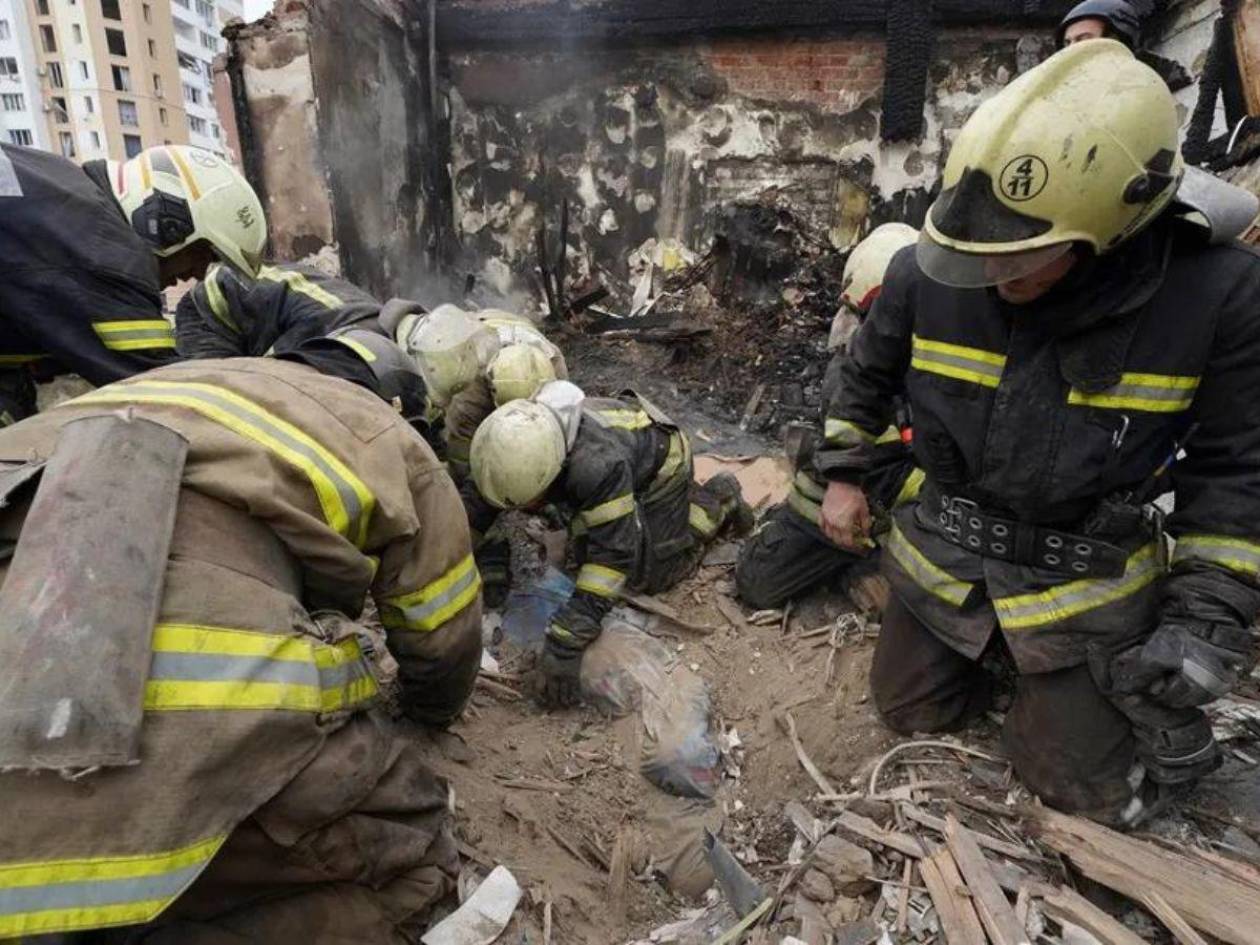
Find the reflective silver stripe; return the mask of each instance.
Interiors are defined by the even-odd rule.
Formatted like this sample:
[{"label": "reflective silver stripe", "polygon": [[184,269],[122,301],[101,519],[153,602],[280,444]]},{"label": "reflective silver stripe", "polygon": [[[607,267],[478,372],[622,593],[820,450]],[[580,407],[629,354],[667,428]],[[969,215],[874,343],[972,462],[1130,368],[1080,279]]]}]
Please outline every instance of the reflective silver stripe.
[{"label": "reflective silver stripe", "polygon": [[317,687],[321,686],[321,673],[312,662],[272,659],[260,656],[242,656],[196,653],[156,652],[153,656],[149,676],[151,680],[207,681],[236,681],[245,680]]},{"label": "reflective silver stripe", "polygon": [[622,572],[612,568],[592,563],[582,565],[579,571],[576,586],[577,590],[595,594],[604,597],[614,597],[620,594],[626,583],[626,575]]},{"label": "reflective silver stripe", "polygon": [[888,537],[887,547],[890,554],[918,585],[935,596],[960,607],[965,603],[974,585],[955,578],[931,562],[907,539],[895,522]]},{"label": "reflective silver stripe", "polygon": [[911,366],[916,369],[979,384],[988,387],[997,387],[1005,365],[1005,357],[999,353],[913,336],[912,341],[912,357]]},{"label": "reflective silver stripe", "polygon": [[1003,598],[995,598],[993,603],[1001,625],[1006,630],[1025,629],[1060,622],[1085,612],[1129,597],[1156,579],[1163,572],[1153,545],[1147,545],[1128,558],[1125,574],[1121,578],[1107,579],[1085,579],[1066,583],[1043,591]]},{"label": "reflective silver stripe", "polygon": [[178,895],[204,869],[205,863],[199,863],[170,872],[147,876],[10,888],[0,887],[0,916],[56,910],[89,908],[115,904],[170,899]]},{"label": "reflective silver stripe", "polygon": [[599,505],[591,509],[579,513],[580,520],[588,529],[607,524],[634,513],[636,509],[636,501],[633,493],[627,493]]},{"label": "reflective silver stripe", "polygon": [[1177,538],[1174,554],[1174,562],[1196,559],[1210,562],[1250,576],[1260,575],[1260,544],[1244,539],[1220,535],[1192,534]]},{"label": "reflective silver stripe", "polygon": [[1187,409],[1191,404],[1200,382],[1199,377],[1130,373],[1124,373],[1119,384],[1098,393],[1085,393],[1074,388],[1069,392],[1068,404],[1117,409],[1132,409],[1153,412],[1177,412]]},{"label": "reflective silver stripe", "polygon": [[136,381],[112,386],[76,398],[68,404],[147,402],[187,407],[241,435],[254,440],[307,473],[330,526],[361,548],[366,540],[368,521],[375,501],[365,485],[331,453],[290,424],[273,416],[262,407],[232,392],[206,384],[146,381]]},{"label": "reflective silver stripe", "polygon": [[391,598],[385,602],[382,612],[383,621],[387,627],[427,631],[435,630],[470,604],[476,597],[481,587],[481,577],[473,558],[470,554],[439,578],[420,590],[403,596]]}]

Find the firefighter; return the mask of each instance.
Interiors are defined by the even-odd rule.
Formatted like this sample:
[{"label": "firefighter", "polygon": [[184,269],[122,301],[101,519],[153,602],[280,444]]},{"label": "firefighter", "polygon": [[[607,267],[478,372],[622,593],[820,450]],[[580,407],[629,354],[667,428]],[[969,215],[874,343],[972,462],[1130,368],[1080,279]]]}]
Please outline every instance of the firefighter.
[{"label": "firefighter", "polygon": [[384,333],[376,320],[382,305],[365,291],[344,280],[325,275],[313,267],[298,265],[262,266],[254,279],[229,266],[217,265],[178,302],[175,319],[175,335],[178,354],[187,358],[210,358],[265,355],[278,346],[295,346],[307,339],[322,336],[352,326]]},{"label": "firefighter", "polygon": [[[5,568],[6,587],[47,603],[0,627],[0,650],[47,639],[33,683],[64,692],[60,740],[40,746],[17,738],[33,705],[15,685],[0,694],[1,797],[6,827],[0,834],[0,938],[122,926],[117,940],[151,943],[417,941],[429,904],[453,889],[458,869],[445,784],[427,768],[415,733],[406,736],[380,707],[380,680],[354,619],[371,594],[397,667],[398,704],[408,720],[443,727],[458,715],[472,690],[480,653],[480,588],[460,496],[438,460],[390,406],[365,389],[297,362],[268,358],[186,361],[101,388],[0,432],[5,501],[0,532],[18,546]],[[81,736],[99,722],[122,728],[139,743],[133,759],[91,767],[96,742]],[[92,665],[83,653],[58,650],[58,632],[86,625],[83,647],[104,647],[111,658]],[[53,571],[32,574],[24,563],[57,542],[72,552]],[[151,593],[156,606],[144,622],[113,619],[110,611]],[[133,475],[172,475],[171,489],[129,494]],[[133,649],[145,657],[136,682],[118,683],[116,670]],[[49,512],[82,509],[66,536],[47,527]],[[102,720],[85,710],[105,690],[123,710]],[[151,568],[142,553],[152,538],[170,543]],[[32,499],[15,497],[14,486],[42,473]],[[92,450],[83,451],[85,424],[104,424]],[[98,546],[117,563],[94,562],[87,551]],[[102,567],[118,586],[97,586]],[[162,462],[125,462],[127,452]],[[66,762],[50,770],[49,750]],[[38,631],[15,639],[15,626]],[[49,727],[36,712],[35,731]]]},{"label": "firefighter", "polygon": [[[821,442],[816,432],[809,433],[810,441],[797,450],[791,450],[794,476],[788,499],[769,512],[743,547],[735,572],[738,594],[745,603],[757,609],[777,608],[808,591],[837,579],[858,557],[836,544],[839,536],[826,534],[820,512],[829,492],[829,468],[833,459],[844,457],[828,448],[833,426],[824,415]],[[847,312],[863,319],[880,293],[886,269],[897,251],[916,242],[919,233],[905,224],[892,223],[876,227],[851,253],[844,268],[842,302]],[[922,477],[914,474],[901,430],[892,427],[881,439],[882,462],[878,463],[884,496],[881,504],[891,507],[912,496]],[[823,389],[824,412],[846,356],[841,350],[829,364]]]},{"label": "firefighter", "polygon": [[[1017,774],[1049,804],[1127,826],[1143,820],[1220,762],[1202,705],[1227,693],[1255,661],[1252,622],[1260,605],[1260,402],[1252,395],[1260,370],[1260,265],[1254,251],[1186,215],[1176,110],[1165,84],[1117,41],[1098,40],[1066,48],[979,107],[956,139],[919,245],[894,257],[880,298],[858,333],[833,404],[835,444],[852,452],[837,502],[822,513],[856,553],[870,528],[869,499],[858,485],[870,442],[887,428],[895,397],[907,397],[914,416],[913,454],[927,477],[916,499],[896,510],[881,561],[895,593],[882,624],[871,676],[874,701],[886,722],[899,732],[956,730],[987,706],[986,683],[978,662],[987,649],[1009,653],[1018,674],[1014,704],[1005,717],[1004,742]],[[1165,519],[1149,500],[1170,490],[1176,510]],[[1223,208],[1205,204],[1197,209],[1208,222]],[[1165,535],[1177,539],[1170,561]]]},{"label": "firefighter", "polygon": [[477,429],[471,448],[471,475],[462,488],[474,532],[486,532],[502,509],[535,509],[549,502],[566,509],[580,535],[574,550],[580,569],[574,595],[553,619],[547,631],[541,667],[544,680],[543,701],[549,705],[573,705],[579,699],[579,672],[583,651],[600,635],[602,619],[626,586],[651,594],[672,587],[698,564],[698,552],[730,521],[746,526],[750,513],[733,475],[718,476],[701,487],[694,482],[689,438],[666,416],[639,394],[620,399],[586,397],[578,387],[564,380],[548,383],[530,400],[515,400],[495,410]]},{"label": "firefighter", "polygon": [[416,358],[429,389],[432,400],[443,413],[448,465],[458,482],[467,476],[471,443],[479,424],[498,406],[518,398],[527,398],[548,382],[569,377],[563,353],[528,318],[493,308],[470,313],[449,304],[437,307],[432,313],[412,312],[401,318],[394,333],[399,344]]},{"label": "firefighter", "polygon": [[176,360],[175,338],[163,313],[162,289],[184,279],[200,279],[216,259],[250,276],[257,274],[266,237],[265,215],[253,189],[234,168],[210,152],[186,146],[154,147],[123,163],[97,160],[80,165],[45,152],[0,144],[0,366],[0,423],[9,423],[35,412],[34,376],[44,380],[58,373],[73,372],[99,386]]},{"label": "firefighter", "polygon": [[1125,0],[1085,0],[1070,10],[1061,22],[1056,32],[1056,46],[1060,48],[1090,39],[1107,38],[1122,42],[1132,50],[1136,50],[1140,39],[1140,17],[1133,5]]}]

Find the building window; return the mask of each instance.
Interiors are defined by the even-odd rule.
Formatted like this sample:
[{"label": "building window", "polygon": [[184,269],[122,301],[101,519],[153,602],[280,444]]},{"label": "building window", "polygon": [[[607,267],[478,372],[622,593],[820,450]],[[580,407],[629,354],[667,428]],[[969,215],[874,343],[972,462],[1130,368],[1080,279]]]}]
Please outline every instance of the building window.
[{"label": "building window", "polygon": [[123,134],[124,150],[127,158],[133,158],[139,155],[143,150],[143,145],[141,137],[136,135]]},{"label": "building window", "polygon": [[159,108],[159,121],[162,126],[168,126],[168,113],[166,108]]},{"label": "building window", "polygon": [[82,28],[81,25],[76,23],[77,24],[72,24],[72,31],[73,39],[76,44],[82,44],[83,40]]},{"label": "building window", "polygon": [[214,15],[214,7],[212,3],[209,3],[204,0],[196,0],[196,9],[198,14],[208,23],[212,23]]},{"label": "building window", "polygon": [[148,51],[150,58],[157,58],[157,49],[155,41],[152,39],[147,40]]},{"label": "building window", "polygon": [[150,3],[144,3],[142,6],[143,21],[147,24],[152,23],[152,9]]},{"label": "building window", "polygon": [[153,86],[154,92],[157,97],[163,97],[164,92],[161,74],[153,74]]},{"label": "building window", "polygon": [[54,120],[59,123],[68,123],[70,119],[68,111],[67,100],[65,97],[54,97],[51,99],[53,110]]},{"label": "building window", "polygon": [[200,32],[200,43],[202,47],[212,51],[217,51],[217,38],[204,32]]},{"label": "building window", "polygon": [[196,57],[184,52],[177,52],[177,57],[180,67],[195,72],[200,73],[201,68],[200,61]]},{"label": "building window", "polygon": [[118,0],[101,0],[101,7],[103,18],[119,21],[122,19]]},{"label": "building window", "polygon": [[85,82],[92,77],[92,70],[88,68],[87,59],[79,59],[79,77]]},{"label": "building window", "polygon": [[112,65],[111,68],[114,90],[127,92],[131,91],[130,69],[124,66]]},{"label": "building window", "polygon": [[24,111],[26,107],[24,95],[15,93],[0,95],[0,106],[5,111]]},{"label": "building window", "polygon": [[190,115],[188,119],[190,131],[196,134],[203,135],[207,135],[207,123],[204,119]]},{"label": "building window", "polygon": [[0,40],[7,40],[11,38],[11,30],[9,22],[7,19],[0,19]]},{"label": "building window", "polygon": [[95,151],[100,151],[101,147],[101,141],[99,133],[95,131],[90,131],[92,146]]},{"label": "building window", "polygon": [[50,87],[59,89],[64,88],[64,79],[61,64],[58,62],[50,62],[47,67]]},{"label": "building window", "polygon": [[191,9],[190,0],[173,0],[174,3],[186,9]]},{"label": "building window", "polygon": [[37,15],[46,16],[50,15],[49,3],[48,0],[36,0]]},{"label": "building window", "polygon": [[187,83],[183,83],[183,89],[184,99],[188,102],[195,105],[200,105],[202,101],[202,95],[201,90]]},{"label": "building window", "polygon": [[207,105],[212,108],[216,106],[215,97],[213,90],[208,89],[206,92]]},{"label": "building window", "polygon": [[86,114],[94,114],[94,99],[89,95],[83,98]]},{"label": "building window", "polygon": [[62,131],[59,135],[60,150],[63,157],[72,158],[76,157],[74,137],[72,133]]},{"label": "building window", "polygon": [[18,77],[18,66],[16,58],[10,57],[0,57],[0,77],[15,79]]},{"label": "building window", "polygon": [[105,29],[108,50],[111,55],[126,57],[127,53],[127,48],[124,34],[121,30],[111,29]]},{"label": "building window", "polygon": [[221,133],[220,126],[216,123],[211,123],[210,127],[212,136],[218,141],[221,137]]},{"label": "building window", "polygon": [[26,129],[11,129],[8,133],[10,143],[16,145],[29,147],[33,145],[33,137],[31,131]]},{"label": "building window", "polygon": [[138,112],[135,102],[126,100],[118,100],[118,106],[120,123],[125,126],[135,127],[139,127]]},{"label": "building window", "polygon": [[173,24],[177,38],[183,39],[192,44],[196,41],[197,30],[189,24],[174,19]]},{"label": "building window", "polygon": [[56,38],[52,25],[40,25],[39,30],[42,47],[45,53],[57,53],[57,48]]}]

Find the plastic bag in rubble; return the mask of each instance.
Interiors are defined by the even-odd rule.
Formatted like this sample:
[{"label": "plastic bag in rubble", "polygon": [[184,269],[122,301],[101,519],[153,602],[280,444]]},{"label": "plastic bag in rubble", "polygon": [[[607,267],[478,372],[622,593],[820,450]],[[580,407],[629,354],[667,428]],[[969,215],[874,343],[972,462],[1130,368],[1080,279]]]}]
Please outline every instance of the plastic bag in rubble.
[{"label": "plastic bag in rubble", "polygon": [[504,640],[523,651],[541,652],[547,626],[551,619],[566,603],[576,587],[571,578],[550,565],[540,579],[520,587],[514,586],[504,606],[501,627]]},{"label": "plastic bag in rubble", "polygon": [[703,680],[681,663],[670,649],[635,625],[633,616],[620,609],[606,617],[600,638],[588,648],[582,660],[581,685],[587,701],[617,717],[638,711],[641,721],[641,772],[648,780],[667,792],[682,797],[712,798],[718,787],[720,754],[709,727],[710,705],[708,690]]}]

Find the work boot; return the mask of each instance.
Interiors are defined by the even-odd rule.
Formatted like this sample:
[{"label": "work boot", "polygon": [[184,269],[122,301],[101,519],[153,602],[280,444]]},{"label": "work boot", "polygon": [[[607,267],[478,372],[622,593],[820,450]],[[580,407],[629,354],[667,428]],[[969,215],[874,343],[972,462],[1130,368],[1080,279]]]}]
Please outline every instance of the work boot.
[{"label": "work boot", "polygon": [[741,537],[750,533],[755,525],[755,516],[751,507],[743,498],[741,485],[736,477],[730,471],[717,474],[704,483],[703,490],[718,502],[722,514],[723,524],[730,524],[732,536]]}]

